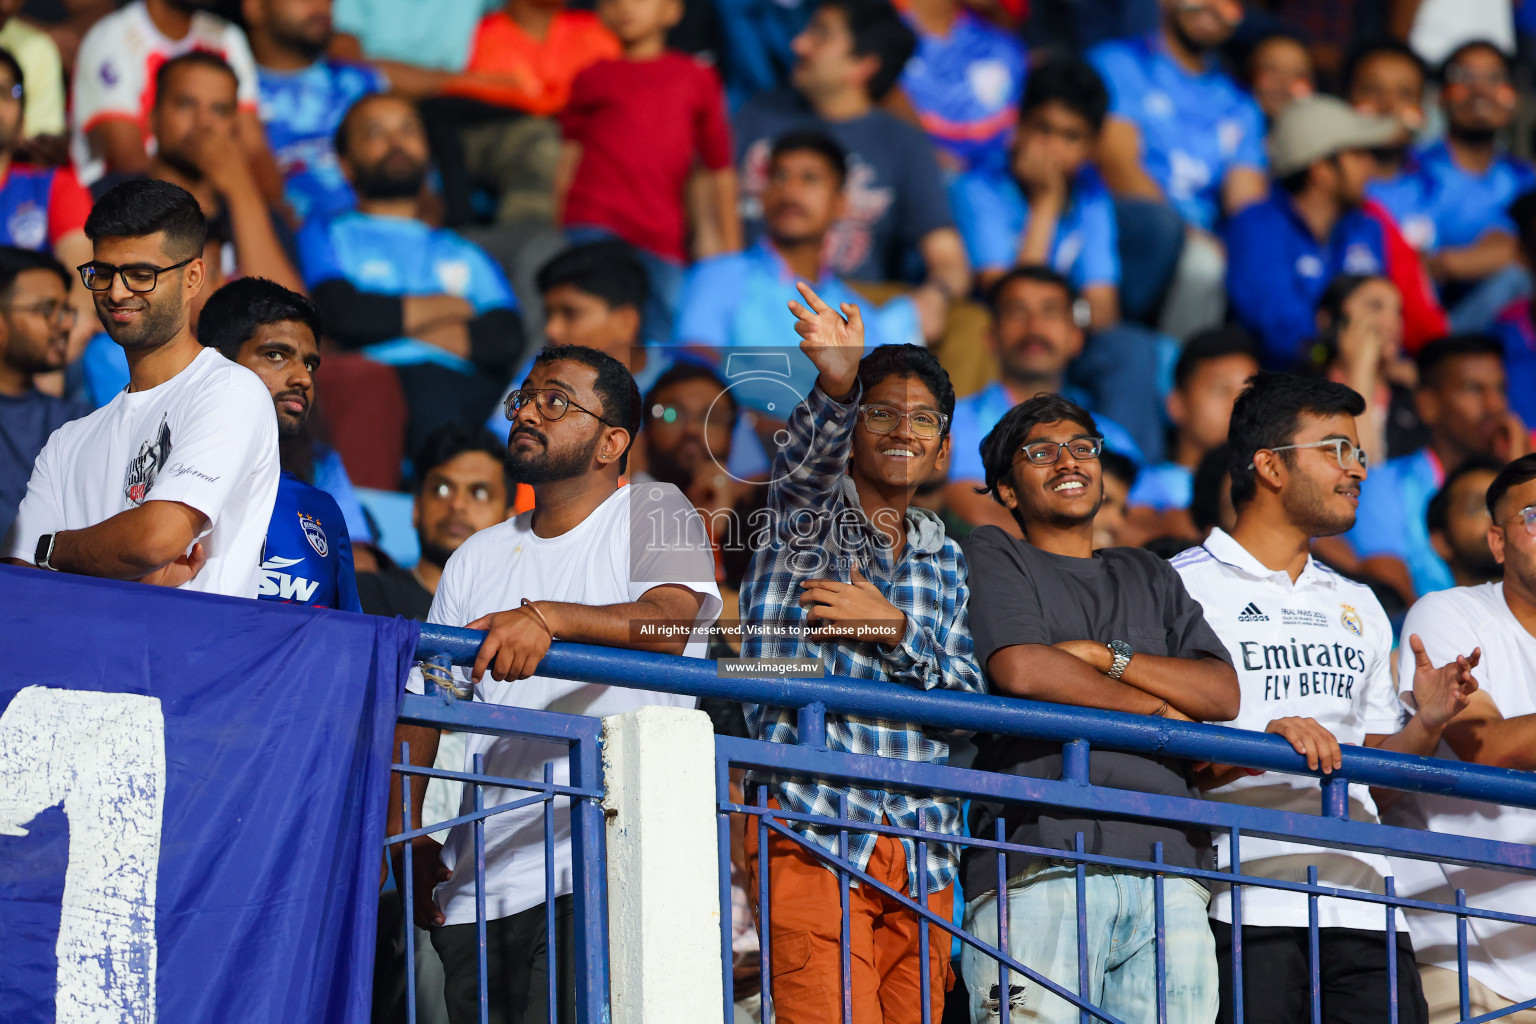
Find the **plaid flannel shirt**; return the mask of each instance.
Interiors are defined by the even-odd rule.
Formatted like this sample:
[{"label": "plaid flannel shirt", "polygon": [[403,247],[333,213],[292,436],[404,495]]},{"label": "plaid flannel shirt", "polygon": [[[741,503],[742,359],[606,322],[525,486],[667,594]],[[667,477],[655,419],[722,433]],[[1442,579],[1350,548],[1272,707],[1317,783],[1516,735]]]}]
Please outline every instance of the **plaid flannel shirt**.
[{"label": "plaid flannel shirt", "polygon": [[[818,657],[830,674],[881,680],[918,689],[985,690],[967,621],[968,586],[963,555],[936,515],[919,507],[907,510],[907,542],[898,559],[861,510],[855,487],[846,474],[860,392],[840,404],[816,387],[790,416],[788,443],[778,452],[769,489],[770,534],[755,554],[740,593],[743,620],[803,624],[808,616],[798,601],[803,579],[832,578],[848,583],[853,563],[906,618],[906,633],[895,648],[871,642],[818,643],[799,636],[745,637],[741,654],[750,657]],[[962,833],[959,801],[914,793],[838,787],[802,777],[772,779],[778,801],[787,811],[837,817],[839,796],[847,795],[849,820],[878,824],[884,818],[899,827],[952,836]],[[826,744],[832,750],[946,764],[950,747],[942,731],[911,724],[852,716],[827,715]],[[796,713],[787,708],[747,705],[747,724],[755,739],[797,743]],[[957,874],[958,848],[936,841],[928,845],[925,869],[929,893],[951,885]],[[854,833],[849,838],[849,859],[864,869],[877,839],[872,833]],[[838,853],[837,831],[791,823],[805,837],[832,854]],[[916,895],[918,874],[915,843],[903,838],[911,894]]]}]

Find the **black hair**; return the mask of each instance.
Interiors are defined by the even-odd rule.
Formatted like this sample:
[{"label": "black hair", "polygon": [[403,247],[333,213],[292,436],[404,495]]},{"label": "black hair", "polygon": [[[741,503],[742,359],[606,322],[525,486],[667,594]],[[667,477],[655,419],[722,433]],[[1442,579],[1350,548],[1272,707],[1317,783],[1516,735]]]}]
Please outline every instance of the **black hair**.
[{"label": "black hair", "polygon": [[172,58],[160,66],[155,73],[155,101],[156,107],[167,92],[167,84],[171,76],[181,69],[188,67],[201,67],[226,73],[238,87],[239,77],[227,60],[220,54],[206,50],[193,50]]},{"label": "black hair", "polygon": [[1234,355],[1246,355],[1259,362],[1259,349],[1250,334],[1239,326],[1231,325],[1198,331],[1186,341],[1174,368],[1174,387],[1181,390],[1191,379],[1202,363]]},{"label": "black hair", "polygon": [[[1287,373],[1261,372],[1253,377],[1235,402],[1228,437],[1231,496],[1234,508],[1241,509],[1257,494],[1256,472],[1253,466],[1256,452],[1292,443],[1303,413],[1325,416],[1344,414],[1357,417],[1365,412],[1366,402],[1360,395],[1345,385],[1319,378]],[[1294,451],[1280,452],[1281,457],[1289,462]]]},{"label": "black hair", "polygon": [[1220,525],[1220,499],[1229,470],[1230,456],[1230,446],[1225,442],[1214,447],[1203,456],[1197,465],[1193,475],[1191,501],[1189,510],[1193,524],[1198,531],[1205,533]]},{"label": "black hair", "polygon": [[283,322],[299,323],[308,328],[318,344],[324,333],[323,323],[318,309],[310,299],[270,280],[257,277],[243,277],[224,285],[208,298],[198,321],[197,338],[203,346],[215,348],[227,358],[236,361],[241,346],[252,338],[260,327]]},{"label": "black hair", "polygon": [[1109,106],[1109,94],[1101,76],[1089,63],[1077,57],[1055,56],[1033,70],[1028,76],[1021,100],[1020,113],[1024,115],[1048,103],[1059,103],[1088,122],[1095,133],[1101,131]]},{"label": "black hair", "polygon": [[177,260],[200,256],[207,241],[208,224],[196,199],[184,189],[171,183],[155,179],[147,178],[125,181],[113,187],[96,201],[84,225],[85,234],[93,243],[108,238],[141,238],[163,232],[165,236],[164,248],[171,257]]},{"label": "black hair", "polygon": [[811,130],[800,130],[786,133],[775,140],[771,149],[768,164],[770,168],[788,153],[809,152],[821,156],[832,168],[841,188],[846,181],[848,169],[846,152],[838,143],[824,133]]},{"label": "black hair", "polygon": [[1139,469],[1136,463],[1127,455],[1104,448],[1100,453],[1099,459],[1104,475],[1112,476],[1122,481],[1129,487],[1133,487],[1139,475]]},{"label": "black hair", "polygon": [[1471,356],[1495,356],[1503,363],[1505,356],[1504,347],[1498,339],[1486,334],[1468,332],[1448,335],[1428,342],[1415,356],[1420,388],[1434,388],[1437,384],[1440,373],[1446,363],[1457,358]]},{"label": "black hair", "polygon": [[11,71],[14,84],[21,87],[23,91],[22,96],[24,101],[26,93],[25,86],[25,77],[20,64],[15,57],[8,49],[0,48],[0,65]]},{"label": "black hair", "polygon": [[1518,195],[1507,207],[1507,214],[1517,229],[1521,248],[1528,260],[1536,258],[1536,188]]},{"label": "black hair", "polygon": [[649,279],[644,265],[630,244],[617,239],[607,239],[572,246],[559,252],[540,267],[536,276],[536,287],[542,295],[558,286],[567,285],[601,300],[612,309],[630,307],[642,312],[649,297]]},{"label": "black hair", "polygon": [[1497,520],[1497,507],[1509,490],[1536,478],[1536,453],[1531,453],[1514,460],[1502,468],[1489,486],[1486,496],[1487,505],[1490,516]]},{"label": "black hair", "polygon": [[1475,456],[1468,459],[1446,476],[1442,485],[1429,502],[1425,512],[1425,520],[1429,532],[1448,530],[1451,493],[1458,482],[1472,473],[1480,471],[1491,472],[1496,475],[1502,470],[1502,463],[1485,456]]},{"label": "black hair", "polygon": [[730,391],[726,382],[714,369],[702,363],[689,360],[680,360],[657,377],[644,399],[642,414],[642,429],[654,420],[653,409],[658,403],[658,396],[669,388],[697,380],[707,381],[720,389],[722,399],[728,404],[731,424],[736,422],[739,410],[735,396]]},{"label": "black hair", "polygon": [[347,144],[352,124],[359,111],[367,105],[383,100],[393,100],[404,104],[414,110],[419,110],[413,100],[396,91],[386,91],[366,94],[356,99],[346,111],[334,131],[332,137],[333,148],[336,153],[344,156],[347,151]]},{"label": "black hair", "polygon": [[1366,284],[1378,280],[1390,280],[1384,274],[1376,273],[1363,274],[1341,273],[1330,280],[1316,304],[1315,313],[1325,315],[1331,326],[1336,328],[1343,316],[1345,306],[1354,293]]},{"label": "black hair", "polygon": [[947,437],[953,416],[956,399],[954,390],[948,374],[934,354],[926,348],[911,344],[877,346],[861,359],[858,368],[858,378],[864,394],[889,377],[915,377],[929,389],[946,420],[942,435]]},{"label": "black hair", "polygon": [[1099,436],[1100,432],[1091,414],[1084,408],[1058,394],[1041,393],[1017,405],[1004,415],[981,442],[981,455],[985,472],[985,486],[978,489],[978,493],[991,494],[994,500],[1003,504],[997,486],[1007,480],[1020,449],[1032,429],[1039,424],[1068,421],[1080,424],[1088,435]]},{"label": "black hair", "polygon": [[464,454],[474,452],[484,453],[502,465],[508,506],[513,502],[516,484],[505,472],[504,459],[507,447],[485,426],[451,422],[433,431],[424,441],[414,457],[415,481],[413,492],[419,494],[429,472]]},{"label": "black hair", "polygon": [[866,85],[872,100],[879,101],[893,88],[907,62],[915,51],[917,43],[916,35],[888,0],[825,0],[823,6],[839,9],[845,17],[852,40],[852,53],[857,57],[876,56],[879,60],[879,68]]},{"label": "black hair", "polygon": [[1353,89],[1356,76],[1364,63],[1373,56],[1388,54],[1402,58],[1414,66],[1423,81],[1427,83],[1431,76],[1429,66],[1413,49],[1401,41],[1387,37],[1366,41],[1352,48],[1346,59],[1341,77],[1346,98]]},{"label": "black hair", "polygon": [[1491,40],[1486,38],[1471,39],[1459,45],[1446,56],[1437,69],[1436,76],[1437,81],[1444,85],[1449,69],[1468,53],[1477,50],[1486,50],[1492,52],[1500,59],[1506,76],[1513,75],[1513,57]]},{"label": "black hair", "polygon": [[[1312,43],[1305,33],[1293,27],[1281,24],[1232,46],[1234,63],[1240,68],[1243,84],[1251,90],[1253,83],[1253,70],[1252,63],[1260,48],[1273,41],[1282,40],[1294,43],[1307,52],[1309,64],[1314,64],[1311,57]],[[1315,76],[1315,64],[1313,70]]]},{"label": "black hair", "polygon": [[66,268],[51,254],[12,246],[0,246],[0,294],[6,294],[11,290],[20,274],[32,270],[47,270],[58,276],[67,291],[71,288],[74,278]]},{"label": "black hair", "polygon": [[541,349],[533,359],[533,367],[559,361],[571,361],[595,370],[596,378],[593,386],[602,406],[601,412],[603,421],[610,425],[621,427],[629,433],[629,441],[619,458],[618,469],[621,474],[627,470],[627,454],[639,432],[642,400],[633,376],[624,364],[612,356],[589,347],[576,345],[549,345]]},{"label": "black hair", "polygon": [[991,286],[986,295],[987,306],[994,319],[997,315],[1000,302],[1005,291],[1013,284],[1020,281],[1032,281],[1051,285],[1062,289],[1067,297],[1069,305],[1076,303],[1078,296],[1077,291],[1068,278],[1049,266],[1035,264],[1016,266],[1009,270]]}]

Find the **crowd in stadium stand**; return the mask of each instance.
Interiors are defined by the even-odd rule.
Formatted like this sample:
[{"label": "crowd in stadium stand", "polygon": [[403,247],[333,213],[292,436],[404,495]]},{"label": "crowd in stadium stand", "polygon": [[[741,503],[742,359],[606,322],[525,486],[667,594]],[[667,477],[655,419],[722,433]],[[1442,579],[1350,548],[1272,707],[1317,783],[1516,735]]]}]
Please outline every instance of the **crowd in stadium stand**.
[{"label": "crowd in stadium stand", "polygon": [[[1536,767],[1536,3],[1505,0],[320,0],[0,0],[0,557],[47,569],[488,630],[477,665],[459,673],[484,699],[595,715],[684,698],[538,677],[536,666],[555,638],[699,656],[810,657],[830,672],[924,689],[983,692],[1279,733],[1326,774],[1346,743],[1521,769]],[[934,927],[923,964],[918,919],[868,886],[842,898],[814,851],[839,852],[837,831],[795,822],[806,843],[771,841],[772,1018],[792,1024],[841,1019],[841,916],[851,914],[854,1021],[919,1021],[926,974],[933,1020],[1076,1021],[1076,1009],[1020,979],[1004,1001],[993,962]],[[1170,1021],[1232,1020],[1233,898],[1190,880],[1170,880],[1161,924],[1146,873],[1091,870],[1083,937],[1067,862],[1009,855],[1010,953],[1075,991],[1078,941],[1089,947],[1088,997],[1125,1021],[1153,1020],[1157,930],[1165,929]],[[467,829],[417,840],[414,878],[387,864],[374,1019],[404,1020],[405,972],[419,971],[423,1020],[478,1020],[474,882]],[[988,835],[1038,847],[1146,861],[1155,842],[1173,867],[1228,867],[1226,842],[1196,830],[1095,818],[1010,817],[1001,806],[801,780],[763,779],[780,809],[950,835]],[[487,825],[492,1021],[547,1020],[550,971],[563,1020],[573,999],[569,835],[556,839],[556,934],[546,935],[543,838],[515,811]],[[1400,1021],[1460,1020],[1454,922],[1414,914],[1389,955],[1379,906],[1321,901],[1323,1019],[1384,1021],[1392,977]],[[1391,873],[1401,894],[1518,908],[1536,889],[1495,875],[1249,839],[1249,873],[1378,893]],[[997,863],[945,844],[855,832],[853,863],[896,888],[997,943]],[[1306,898],[1250,891],[1244,900],[1246,1021],[1310,1020]],[[1057,779],[1062,747],[982,734],[968,742],[915,725],[829,716],[832,749]],[[1097,752],[1091,781],[1145,792],[1316,812],[1318,780]],[[1536,843],[1536,812],[1355,790],[1351,817]],[[1526,929],[1471,922],[1470,1008],[1484,1014],[1536,996],[1536,941]],[[565,760],[525,742],[401,727],[414,761],[534,778]],[[757,1017],[758,835],[750,828],[734,844],[739,1013]],[[634,619],[779,621],[831,632],[644,642],[629,629]],[[798,719],[783,709],[704,702],[719,731],[793,743]],[[414,887],[423,962],[405,965],[400,889]],[[456,814],[449,786],[415,787],[413,814]],[[690,540],[652,552],[640,535],[666,520]]]}]

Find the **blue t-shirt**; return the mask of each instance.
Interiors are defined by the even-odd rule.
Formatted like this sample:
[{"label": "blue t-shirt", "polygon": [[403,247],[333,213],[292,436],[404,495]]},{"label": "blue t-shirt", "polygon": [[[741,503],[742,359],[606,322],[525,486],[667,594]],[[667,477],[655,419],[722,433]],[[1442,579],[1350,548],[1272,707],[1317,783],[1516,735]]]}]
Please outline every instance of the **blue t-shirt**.
[{"label": "blue t-shirt", "polygon": [[278,491],[263,553],[258,594],[259,599],[360,612],[350,538],[342,514],[333,497],[284,470],[280,476]]},{"label": "blue t-shirt", "polygon": [[1427,252],[1473,244],[1492,228],[1516,235],[1516,228],[1506,211],[1513,199],[1536,186],[1536,169],[1504,152],[1497,155],[1486,173],[1473,174],[1457,166],[1445,141],[1440,141],[1418,152],[1412,167],[1396,178],[1371,185],[1367,192],[1391,213],[1407,239],[1416,249]]},{"label": "blue t-shirt", "polygon": [[287,72],[258,67],[259,111],[271,148],[285,180],[285,197],[302,222],[313,216],[327,217],[355,207],[355,196],[340,167],[333,143],[334,133],[346,111],[361,97],[386,90],[389,83],[381,72],[370,66],[325,58],[298,72]]},{"label": "blue t-shirt", "polygon": [[1194,475],[1192,470],[1177,463],[1168,462],[1145,468],[1139,473],[1127,499],[1127,505],[1147,507],[1160,511],[1189,508],[1192,504]]},{"label": "blue t-shirt", "polygon": [[1384,274],[1388,272],[1387,238],[1382,223],[1362,210],[1349,211],[1339,220],[1326,244],[1319,243],[1282,188],[1275,188],[1268,199],[1244,209],[1227,223],[1224,233],[1228,252],[1227,287],[1229,303],[1240,322],[1260,339],[1266,365],[1287,370],[1295,364],[1306,341],[1316,336],[1315,307],[1330,281],[1340,274]]},{"label": "blue t-shirt", "polygon": [[1427,506],[1444,482],[1444,470],[1430,449],[1426,448],[1415,453],[1391,460],[1371,470],[1362,484],[1356,524],[1344,537],[1362,559],[1383,554],[1397,556],[1409,567],[1415,592],[1421,595],[1455,586],[1450,569],[1433,549],[1426,520]]},{"label": "blue t-shirt", "polygon": [[[812,390],[818,371],[799,348],[787,302],[799,299],[794,276],[765,238],[744,251],[703,260],[690,269],[681,294],[673,343],[683,346],[747,350],[736,355],[721,351],[719,368],[742,407],[787,421],[790,410]],[[826,274],[811,286],[833,309],[846,302],[858,304],[864,317],[867,347],[922,341],[915,305],[903,296],[876,308],[833,275]]]},{"label": "blue t-shirt", "polygon": [[1018,117],[1018,107],[1028,69],[1027,55],[1020,38],[996,27],[963,9],[946,36],[925,35],[910,16],[907,23],[918,33],[917,50],[905,66],[899,82],[918,114],[920,123],[934,143],[968,168],[1007,165],[1007,146]]},{"label": "blue t-shirt", "polygon": [[1536,424],[1536,332],[1531,323],[1533,308],[1531,299],[1522,299],[1502,311],[1489,332],[1504,344],[1507,382],[1506,391],[1510,408],[1528,425]]},{"label": "blue t-shirt", "polygon": [[[435,228],[415,219],[380,216],[351,211],[326,219],[312,218],[298,234],[298,250],[305,284],[311,291],[322,282],[343,278],[361,291],[401,297],[440,294],[454,295],[470,302],[477,315],[496,308],[517,309],[517,301],[502,269],[482,249],[450,230]],[[406,336],[365,347],[364,353],[379,361],[399,365],[432,361],[467,374],[475,372],[473,364],[438,347]]]},{"label": "blue t-shirt", "polygon": [[[1015,265],[1019,242],[1028,224],[1030,212],[1026,194],[1006,167],[971,170],[957,178],[950,187],[951,206],[975,270],[1007,270]],[[1119,285],[1120,275],[1117,226],[1112,199],[1095,168],[1086,164],[1074,179],[1070,201],[1059,218],[1051,245],[1050,264],[1078,289],[1093,285]]]},{"label": "blue t-shirt", "polygon": [[1111,113],[1135,124],[1140,133],[1144,168],[1185,220],[1209,231],[1221,216],[1221,187],[1228,172],[1237,167],[1266,168],[1264,117],[1253,99],[1211,60],[1200,74],[1191,75],[1167,53],[1160,33],[1136,40],[1118,40],[1099,45],[1088,56],[1103,78],[1111,96]]},{"label": "blue t-shirt", "polygon": [[[982,390],[957,401],[951,425],[951,460],[948,479],[952,482],[983,482],[986,474],[980,451],[982,440],[1017,403],[1000,380]],[[1139,466],[1144,462],[1143,454],[1126,429],[1107,418],[1094,413],[1094,419],[1103,437],[1106,448],[1126,456]],[[1063,396],[1086,408],[1091,408],[1086,395],[1067,386],[1062,391]]]},{"label": "blue t-shirt", "polygon": [[423,3],[418,0],[336,0],[334,7],[335,30],[357,37],[369,59],[397,61],[423,67],[456,72],[464,69],[480,18],[503,5],[499,0],[458,0],[442,3]]}]

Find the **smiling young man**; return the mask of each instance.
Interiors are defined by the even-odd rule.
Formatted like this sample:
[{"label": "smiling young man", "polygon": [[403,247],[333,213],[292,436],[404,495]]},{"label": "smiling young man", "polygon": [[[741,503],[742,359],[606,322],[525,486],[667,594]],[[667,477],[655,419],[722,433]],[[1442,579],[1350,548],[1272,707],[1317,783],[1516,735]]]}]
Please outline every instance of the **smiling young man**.
[{"label": "smiling young man", "polygon": [[[1411,678],[1416,714],[1403,726],[1391,672],[1392,628],[1370,588],[1343,578],[1310,557],[1312,539],[1340,534],[1353,524],[1367,467],[1354,420],[1366,410],[1363,398],[1342,384],[1311,377],[1269,373],[1256,375],[1235,403],[1228,438],[1232,497],[1237,519],[1231,533],[1214,528],[1204,544],[1176,556],[1174,567],[1233,656],[1242,688],[1242,711],[1224,724],[1283,735],[1313,768],[1327,774],[1340,765],[1339,744],[1358,744],[1420,755],[1433,755],[1445,727],[1478,687],[1468,671],[1478,663],[1478,652],[1433,669],[1424,658]],[[1251,887],[1242,894],[1244,1019],[1262,1024],[1305,1024],[1310,1008],[1308,901],[1304,894]],[[1377,904],[1324,899],[1318,904],[1323,1018],[1341,1024],[1379,1021],[1390,994],[1383,914]],[[1242,869],[1251,875],[1305,883],[1309,864],[1318,866],[1321,885],[1382,894],[1390,868],[1380,855],[1330,850],[1250,837],[1243,844]],[[1300,813],[1318,813],[1321,783],[1315,778],[1211,766],[1200,779],[1211,799]],[[1399,930],[1396,963],[1399,1019],[1408,1024],[1428,1019],[1408,933]],[[1211,906],[1221,970],[1222,1021],[1233,1020],[1231,898],[1223,890]],[[1351,820],[1375,821],[1378,810],[1369,789],[1350,788]],[[1225,838],[1217,844],[1222,869],[1231,865]]]},{"label": "smiling young man", "polygon": [[189,310],[206,281],[202,254],[208,227],[195,199],[182,188],[154,179],[119,184],[98,201],[84,227],[94,247],[94,259],[79,268],[107,334],[127,353],[130,385],[102,408],[57,430],[37,459],[11,535],[10,560],[51,570],[184,587],[189,590],[256,597],[260,555],[274,503],[279,475],[277,432],[271,397],[257,376],[199,345],[189,326]]},{"label": "smiling young man", "polygon": [[[744,657],[813,658],[829,672],[918,689],[981,690],[966,619],[967,591],[965,561],[936,514],[911,504],[919,485],[948,460],[954,395],[947,375],[931,352],[914,346],[880,346],[864,357],[864,325],[857,306],[845,302],[837,312],[804,283],[797,285],[806,304],[791,302],[803,352],[818,371],[815,387],[792,412],[768,487],[769,534],[756,552],[741,589],[742,620],[788,627],[783,635],[743,637]],[[777,958],[771,996],[780,1024],[814,1024],[839,1019],[842,989],[840,889],[825,859],[777,835],[769,841],[770,908],[770,955]],[[849,860],[894,890],[917,898],[919,873],[925,873],[929,909],[946,918],[952,911],[958,853],[941,838],[961,833],[960,804],[955,798],[835,786],[823,781],[776,778],[769,781],[775,806],[797,813],[836,816],[843,797],[851,820],[933,833],[923,862],[912,840],[855,831],[849,838]],[[918,916],[867,885],[850,891],[853,1020],[905,1024],[922,1020],[921,972],[930,975],[932,1019],[940,1018],[949,980],[948,937],[931,926],[928,964],[922,963]],[[949,758],[946,739],[917,725],[830,714],[824,724],[828,749],[942,764]],[[755,739],[797,743],[796,715],[789,709],[748,705],[748,727]],[[826,855],[838,854],[839,830],[796,821],[789,824]],[[747,830],[748,891],[758,892],[756,830]],[[800,969],[787,969],[791,957],[804,961]]]},{"label": "smiling young man", "polygon": [[[1090,413],[1058,395],[1033,397],[1007,413],[982,443],[987,489],[1015,518],[1024,540],[994,525],[979,527],[965,543],[972,584],[971,618],[976,652],[994,692],[1002,695],[1183,720],[1210,721],[1233,717],[1238,709],[1238,683],[1226,650],[1167,562],[1139,548],[1093,549],[1094,519],[1103,499],[1102,438]],[[1087,876],[1088,1001],[1124,1020],[1148,1021],[1155,1015],[1158,949],[1153,875],[1092,867]],[[1078,990],[1075,869],[1069,861],[1008,854],[1007,918],[1030,925],[1009,930],[1008,949],[1016,959],[1070,990]],[[1074,850],[1076,833],[1085,833],[1087,853],[1149,862],[1159,842],[1167,864],[1183,868],[1210,868],[1210,834],[1202,830],[1083,814],[1057,816],[1013,810],[1009,842],[1064,851]],[[1168,1020],[1210,1024],[1218,1009],[1215,948],[1207,920],[1208,891],[1193,879],[1169,877],[1163,889]],[[1091,783],[1185,799],[1199,796],[1186,761],[1096,750],[1089,770]],[[975,768],[1033,778],[1060,779],[1064,768],[1061,744],[980,734]],[[978,852],[965,858],[966,928],[983,941],[998,944],[997,858]],[[971,1019],[978,1023],[1002,1017],[995,961],[968,947],[961,958],[971,990]],[[1016,977],[1009,1012],[1052,1024],[1076,1023],[1080,1014],[1065,1000]],[[971,810],[970,835],[991,837],[1004,807],[977,800]]]},{"label": "smiling young man", "polygon": [[281,471],[276,502],[264,549],[258,598],[362,612],[358,597],[351,540],[342,511],[330,494],[303,478],[302,472],[313,467],[313,442],[305,430],[314,398],[314,375],[320,364],[319,341],[323,330],[318,312],[308,299],[269,280],[245,277],[225,286],[209,298],[199,319],[198,340],[256,373],[271,394],[278,422]]}]

